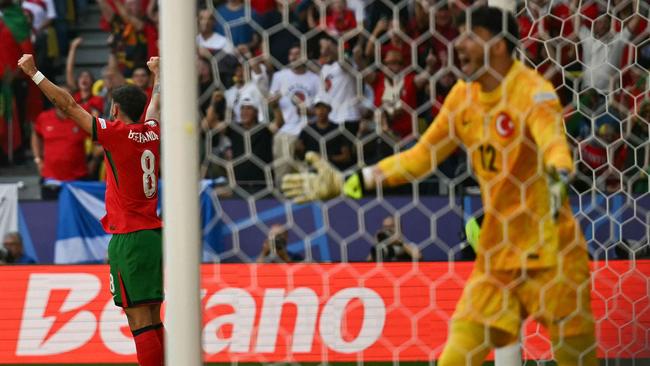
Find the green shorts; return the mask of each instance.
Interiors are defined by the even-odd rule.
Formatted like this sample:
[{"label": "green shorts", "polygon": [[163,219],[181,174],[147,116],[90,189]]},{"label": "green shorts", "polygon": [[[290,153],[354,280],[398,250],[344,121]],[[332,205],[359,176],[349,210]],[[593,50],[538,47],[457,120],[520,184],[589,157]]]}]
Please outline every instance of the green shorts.
[{"label": "green shorts", "polygon": [[110,288],[115,304],[121,307],[130,307],[145,304],[154,304],[162,302],[164,297],[163,291],[162,238],[160,229],[139,231],[123,234],[114,234],[110,241],[108,249],[108,256],[110,268]]}]

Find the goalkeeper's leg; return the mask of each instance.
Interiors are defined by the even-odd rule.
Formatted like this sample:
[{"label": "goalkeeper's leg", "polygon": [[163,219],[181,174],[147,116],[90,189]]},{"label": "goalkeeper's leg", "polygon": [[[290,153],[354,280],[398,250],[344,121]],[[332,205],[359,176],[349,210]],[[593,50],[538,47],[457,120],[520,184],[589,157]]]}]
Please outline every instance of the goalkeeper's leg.
[{"label": "goalkeeper's leg", "polygon": [[517,341],[517,336],[499,329],[488,327],[480,323],[464,320],[452,320],[447,342],[438,362],[438,366],[470,366],[481,365],[483,361],[493,347],[499,347],[511,344]]},{"label": "goalkeeper's leg", "polygon": [[572,336],[566,336],[562,337],[556,336],[553,337],[553,346],[554,356],[558,366],[597,366],[598,362],[596,352],[596,339],[594,333]]}]

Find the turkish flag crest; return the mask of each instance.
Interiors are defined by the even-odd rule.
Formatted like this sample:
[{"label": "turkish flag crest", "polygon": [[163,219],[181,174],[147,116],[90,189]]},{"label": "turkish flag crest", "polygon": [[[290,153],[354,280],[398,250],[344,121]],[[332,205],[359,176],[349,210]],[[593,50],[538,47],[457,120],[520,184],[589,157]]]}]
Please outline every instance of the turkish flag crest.
[{"label": "turkish flag crest", "polygon": [[511,117],[505,112],[500,112],[497,116],[495,120],[496,131],[498,135],[505,138],[510,137],[514,133],[515,127],[514,123]]}]

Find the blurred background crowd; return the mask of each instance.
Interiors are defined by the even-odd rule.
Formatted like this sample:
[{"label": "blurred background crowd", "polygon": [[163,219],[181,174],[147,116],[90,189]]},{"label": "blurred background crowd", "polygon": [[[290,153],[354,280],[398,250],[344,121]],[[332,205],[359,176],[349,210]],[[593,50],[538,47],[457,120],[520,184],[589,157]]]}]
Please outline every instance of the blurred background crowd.
[{"label": "blurred background crowd", "polygon": [[[227,0],[223,1],[199,0],[196,65],[199,96],[201,171],[204,178],[221,180],[221,197],[274,194],[282,175],[305,168],[301,161],[307,151],[318,151],[342,171],[373,163],[392,153],[410,147],[432,121],[459,74],[452,42],[459,34],[455,19],[474,0]],[[131,82],[151,94],[151,80],[145,61],[159,54],[158,2],[154,0],[0,0],[0,164],[7,166],[33,166],[41,177],[42,198],[55,198],[61,181],[104,179],[102,149],[91,144],[86,135],[43,99],[36,88],[15,66],[21,53],[35,53],[40,71],[72,92],[76,100],[94,115],[109,118],[112,89]],[[519,4],[517,14],[520,30],[519,57],[554,83],[565,108],[565,125],[579,169],[574,186],[580,193],[594,188],[602,192],[640,194],[648,191],[650,100],[648,77],[650,68],[649,5],[646,1],[620,0],[528,0]],[[462,188],[473,185],[463,150],[456,152],[431,178],[393,193],[418,189],[423,194],[446,194],[451,178]]]}]

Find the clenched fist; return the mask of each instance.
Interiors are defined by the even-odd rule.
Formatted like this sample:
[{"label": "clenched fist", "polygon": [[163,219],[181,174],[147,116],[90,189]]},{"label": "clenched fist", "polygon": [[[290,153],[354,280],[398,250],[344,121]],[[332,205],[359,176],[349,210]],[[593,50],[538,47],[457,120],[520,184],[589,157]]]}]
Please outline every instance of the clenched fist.
[{"label": "clenched fist", "polygon": [[33,56],[33,55],[29,54],[25,54],[18,60],[18,65],[23,72],[31,78],[32,77],[36,74],[38,70],[37,70]]},{"label": "clenched fist", "polygon": [[160,57],[151,57],[147,63],[147,65],[150,71],[155,75],[157,75],[159,72]]}]

